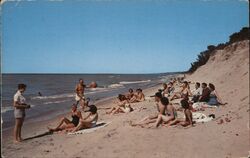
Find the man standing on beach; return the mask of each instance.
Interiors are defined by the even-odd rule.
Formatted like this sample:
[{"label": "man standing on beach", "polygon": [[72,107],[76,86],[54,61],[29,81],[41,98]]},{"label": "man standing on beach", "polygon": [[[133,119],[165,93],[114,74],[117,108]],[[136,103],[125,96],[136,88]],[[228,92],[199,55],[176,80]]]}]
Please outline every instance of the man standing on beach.
[{"label": "man standing on beach", "polygon": [[87,88],[85,84],[84,85],[84,80],[83,79],[79,79],[79,82],[76,86],[75,90],[76,94],[75,99],[77,101],[77,105],[78,105],[80,101],[80,105],[83,106],[84,104],[85,99],[84,95],[84,91],[86,87]]}]

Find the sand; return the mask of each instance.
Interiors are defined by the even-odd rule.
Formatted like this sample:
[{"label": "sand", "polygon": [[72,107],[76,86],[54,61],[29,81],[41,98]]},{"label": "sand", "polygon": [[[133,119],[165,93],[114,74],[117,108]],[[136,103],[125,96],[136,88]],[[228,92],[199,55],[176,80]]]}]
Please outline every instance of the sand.
[{"label": "sand", "polygon": [[[156,92],[162,86],[160,85],[148,89],[144,91],[147,97],[146,101],[133,104],[132,107],[138,109],[133,112],[126,114],[118,114],[113,116],[105,114],[105,110],[99,110],[100,121],[113,121],[109,125],[94,132],[80,135],[73,135],[59,134],[47,135],[36,138],[32,138],[45,132],[48,125],[54,126],[60,118],[31,124],[25,124],[23,128],[23,138],[31,138],[18,144],[12,144],[12,131],[7,131],[3,132],[2,151],[2,155],[7,158],[31,157],[86,158],[119,158],[145,158],[184,158],[208,158],[212,157],[219,158],[224,158],[247,157],[250,150],[249,127],[249,41],[243,41],[227,47],[223,50],[218,51],[214,56],[210,58],[207,64],[199,68],[194,74],[186,75],[186,80],[191,81],[191,88],[194,88],[194,82],[201,82],[214,83],[223,101],[228,102],[228,104],[215,109],[207,109],[202,113],[209,114],[215,114],[215,120],[205,123],[200,123],[195,126],[190,128],[174,127],[160,127],[157,129],[150,129],[130,126],[128,121],[138,121],[146,116],[154,114],[156,111],[154,100],[148,97]],[[97,103],[98,107],[108,107],[112,106],[113,98]],[[220,119],[224,120],[224,124],[218,124]],[[224,118],[228,118],[231,122],[226,122]],[[140,107],[144,108],[139,111]]]}]

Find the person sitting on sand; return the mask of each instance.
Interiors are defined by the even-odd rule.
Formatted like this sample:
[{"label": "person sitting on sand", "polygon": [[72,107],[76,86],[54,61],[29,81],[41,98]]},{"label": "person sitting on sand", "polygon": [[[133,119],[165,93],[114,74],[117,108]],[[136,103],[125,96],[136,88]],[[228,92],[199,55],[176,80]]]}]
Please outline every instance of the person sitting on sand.
[{"label": "person sitting on sand", "polygon": [[202,83],[202,93],[198,101],[201,102],[208,102],[210,97],[210,93],[211,93],[210,89],[208,88],[206,83]]},{"label": "person sitting on sand", "polygon": [[189,107],[189,104],[187,100],[183,99],[182,101],[181,99],[181,105],[184,110],[185,119],[176,119],[168,123],[170,124],[167,125],[180,125],[185,127],[188,126],[193,126],[194,121],[193,123],[192,113]]},{"label": "person sitting on sand", "polygon": [[69,132],[74,132],[78,131],[82,129],[95,127],[98,119],[97,107],[95,105],[90,105],[89,108],[89,110],[87,111],[91,112],[84,118],[83,119],[81,118],[77,127],[76,127],[72,130]]},{"label": "person sitting on sand", "polygon": [[163,89],[159,89],[159,92],[162,92],[162,95],[166,97],[168,96],[168,85],[165,83],[161,84],[163,85]]},{"label": "person sitting on sand", "polygon": [[129,100],[133,98],[134,94],[133,90],[134,89],[130,88],[128,93],[126,94],[126,98]]},{"label": "person sitting on sand", "polygon": [[144,126],[149,124],[151,123],[155,123],[157,119],[159,114],[165,115],[165,113],[166,105],[165,107],[162,103],[162,100],[166,100],[162,98],[166,98],[167,97],[163,97],[161,93],[162,92],[157,92],[156,94],[155,92],[154,98],[155,96],[155,101],[157,110],[157,114],[151,115],[153,116],[148,116],[144,118],[137,123],[134,123],[130,122],[131,127],[132,126],[137,126],[144,127]]},{"label": "person sitting on sand", "polygon": [[195,88],[192,92],[193,95],[192,100],[194,103],[198,101],[200,96],[202,95],[202,87],[201,89],[200,84],[201,83],[197,82],[196,81]]},{"label": "person sitting on sand", "polygon": [[106,114],[115,114],[121,112],[127,113],[132,111],[134,109],[132,109],[128,100],[125,95],[119,94],[117,98],[118,98],[118,102],[116,102],[117,105],[113,107],[108,111],[107,110]]},{"label": "person sitting on sand", "polygon": [[77,105],[75,104],[74,103],[71,107],[71,115],[72,119],[71,121],[65,117],[62,118],[56,128],[52,128],[48,127],[49,131],[52,132],[67,130],[71,129],[75,127],[77,127],[77,126],[79,123],[79,121],[82,117],[81,112],[77,110]]},{"label": "person sitting on sand", "polygon": [[208,103],[207,101],[208,106],[215,106],[220,105],[224,105],[227,103],[223,103],[222,99],[220,97],[215,89],[215,86],[211,83],[209,83],[209,88],[211,92],[210,93]]},{"label": "person sitting on sand", "polygon": [[155,126],[156,127],[157,127],[161,124],[159,123],[167,123],[173,120],[177,117],[177,113],[175,109],[172,104],[169,104],[168,98],[164,97],[161,100],[162,105],[166,106],[165,107],[165,111],[166,115],[162,114],[159,114],[157,118],[157,120]]},{"label": "person sitting on sand", "polygon": [[145,96],[142,91],[143,90],[139,88],[139,89],[136,90],[136,94],[134,94],[134,96],[128,101],[131,103],[140,102],[145,101]]},{"label": "person sitting on sand", "polygon": [[191,96],[192,94],[190,90],[190,89],[189,85],[187,81],[184,81],[182,86],[182,90],[180,92],[176,92],[171,98],[170,100],[172,100],[182,98],[188,99],[188,96]]},{"label": "person sitting on sand", "polygon": [[168,87],[168,96],[169,96],[174,93],[175,88],[174,87],[174,83],[173,82],[169,82]]}]

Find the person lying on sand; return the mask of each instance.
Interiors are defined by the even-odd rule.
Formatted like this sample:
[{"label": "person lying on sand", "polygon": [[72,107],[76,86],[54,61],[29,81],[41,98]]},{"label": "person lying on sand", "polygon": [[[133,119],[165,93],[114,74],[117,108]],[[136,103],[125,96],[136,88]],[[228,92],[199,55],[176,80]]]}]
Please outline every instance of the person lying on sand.
[{"label": "person lying on sand", "polygon": [[133,90],[134,89],[130,88],[128,94],[127,92],[126,97],[129,101],[132,97],[133,99],[134,94]]},{"label": "person lying on sand", "polygon": [[71,115],[72,119],[71,121],[65,117],[62,118],[56,128],[52,128],[48,127],[49,131],[51,132],[62,131],[74,128],[75,127],[78,125],[79,121],[82,117],[81,112],[77,110],[77,105],[75,104],[73,104],[71,108]]},{"label": "person lying on sand", "polygon": [[159,114],[165,115],[165,109],[166,107],[162,104],[162,99],[163,99],[164,100],[163,98],[167,98],[165,97],[163,97],[161,93],[162,92],[157,92],[156,94],[155,92],[154,98],[155,96],[155,101],[158,113],[152,116],[148,116],[144,118],[137,123],[132,123],[130,120],[130,125],[133,126],[138,126],[143,127],[151,123],[155,123],[157,119]]},{"label": "person lying on sand", "polygon": [[177,118],[177,113],[175,109],[172,104],[169,104],[168,98],[164,97],[161,100],[162,106],[163,104],[165,106],[165,110],[166,114],[167,115],[159,114],[155,125],[156,129],[161,123],[165,123],[164,124],[171,122],[169,121],[172,121]]},{"label": "person lying on sand", "polygon": [[176,92],[171,98],[170,100],[173,101],[171,100],[182,98],[188,98],[188,96],[192,96],[192,93],[191,93],[189,85],[187,81],[184,81],[182,87],[181,91],[180,92]]},{"label": "person lying on sand", "polygon": [[134,96],[128,101],[131,103],[140,102],[145,101],[145,96],[142,91],[143,90],[139,88],[139,89],[136,90],[136,94],[134,94]]},{"label": "person lying on sand", "polygon": [[90,105],[89,108],[88,112],[89,111],[90,113],[84,118],[83,119],[81,118],[77,127],[76,127],[72,130],[68,130],[71,132],[75,132],[82,129],[95,127],[98,119],[97,107],[94,105]]},{"label": "person lying on sand", "polygon": [[105,113],[107,114],[115,114],[120,112],[127,113],[132,111],[134,109],[132,109],[128,100],[125,95],[119,94],[117,98],[118,98],[118,102],[116,102],[116,105],[110,109],[110,110]]},{"label": "person lying on sand", "polygon": [[189,108],[189,104],[187,100],[183,99],[182,101],[181,99],[181,105],[184,110],[185,119],[176,119],[168,123],[170,124],[167,124],[171,126],[174,125],[180,125],[184,127],[189,126],[193,126],[194,121],[193,123],[192,113],[190,109]]}]

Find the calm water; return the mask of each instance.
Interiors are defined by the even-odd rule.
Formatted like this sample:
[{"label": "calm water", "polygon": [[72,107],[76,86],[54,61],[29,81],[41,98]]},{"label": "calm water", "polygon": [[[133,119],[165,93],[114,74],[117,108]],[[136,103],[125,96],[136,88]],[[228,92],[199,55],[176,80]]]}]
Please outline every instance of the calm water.
[{"label": "calm water", "polygon": [[[83,78],[87,85],[93,81],[97,82],[99,88],[93,89],[87,89],[85,93],[86,97],[90,97],[92,102],[106,98],[115,96],[119,93],[123,93],[127,92],[128,88],[140,88],[145,89],[156,85],[168,80],[173,74],[157,74],[137,75],[133,75],[103,74],[70,74],[66,75],[50,74],[3,74],[2,79],[2,106],[1,110],[3,122],[3,129],[6,129],[14,125],[13,106],[13,96],[16,92],[18,83],[24,83],[28,86],[24,94],[28,104],[31,104],[32,109],[26,110],[26,122],[35,121],[39,121],[53,118],[60,114],[68,112],[71,104],[75,102],[74,97],[75,96],[74,91],[75,86],[78,82],[79,78]],[[41,92],[42,96],[38,96],[38,92]]]}]

